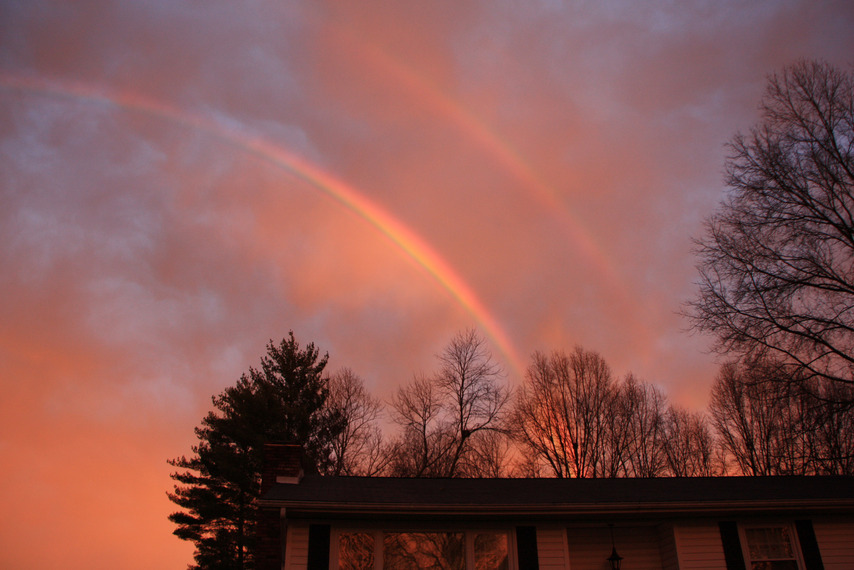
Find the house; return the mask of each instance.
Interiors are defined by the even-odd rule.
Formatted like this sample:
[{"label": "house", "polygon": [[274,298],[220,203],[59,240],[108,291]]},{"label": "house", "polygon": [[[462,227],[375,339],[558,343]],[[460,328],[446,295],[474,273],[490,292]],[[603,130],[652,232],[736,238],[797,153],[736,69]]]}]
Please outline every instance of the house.
[{"label": "house", "polygon": [[260,504],[258,568],[286,570],[328,568],[356,569],[409,568],[539,570],[605,570],[622,565],[623,570],[739,569],[744,570],[849,570],[854,568],[854,477],[748,477],[616,479],[444,479],[325,477],[309,473],[301,463],[299,445],[270,445],[262,486],[265,490]]}]

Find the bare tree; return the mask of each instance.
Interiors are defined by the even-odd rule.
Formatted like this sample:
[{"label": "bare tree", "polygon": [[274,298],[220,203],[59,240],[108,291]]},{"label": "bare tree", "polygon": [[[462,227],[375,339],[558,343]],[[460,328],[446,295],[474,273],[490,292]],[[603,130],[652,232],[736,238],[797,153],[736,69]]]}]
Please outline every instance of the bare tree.
[{"label": "bare tree", "polygon": [[659,389],[650,384],[639,381],[631,373],[618,387],[615,404],[617,411],[615,420],[611,425],[611,432],[619,435],[610,447],[610,454],[620,458],[619,469],[612,469],[611,476],[652,477],[663,475],[666,467],[664,419],[666,411],[666,399]]},{"label": "bare tree", "polygon": [[469,438],[469,447],[464,468],[461,472],[466,476],[499,478],[512,476],[516,473],[512,441],[504,431],[480,431]]},{"label": "bare tree", "polygon": [[605,475],[605,445],[610,424],[609,413],[614,403],[615,391],[610,369],[600,354],[577,347],[569,356],[558,350],[548,356],[536,352],[526,375],[526,381],[517,398],[513,423],[517,438],[523,448],[523,452],[537,457],[549,473],[556,477],[600,477]]},{"label": "bare tree", "polygon": [[676,407],[670,407],[665,415],[664,422],[664,451],[667,463],[667,473],[672,476],[681,477],[714,476],[723,474],[723,462],[719,454],[717,445],[704,415]]},{"label": "bare tree", "polygon": [[390,450],[391,474],[398,476],[439,476],[444,470],[443,461],[447,454],[447,449],[452,440],[451,429],[443,414],[439,395],[435,385],[430,379],[419,375],[411,383],[399,389],[392,400],[395,422],[402,428],[402,435]]},{"label": "bare tree", "polygon": [[510,398],[510,390],[500,383],[504,372],[493,359],[483,339],[473,330],[457,333],[439,356],[440,370],[431,377],[418,377],[410,384],[401,388],[393,398],[394,418],[403,431],[392,452],[392,472],[397,475],[418,476],[480,476],[485,471],[494,472],[495,466],[481,463],[487,457],[493,457],[499,448],[495,438],[504,433],[505,410]]},{"label": "bare tree", "polygon": [[741,473],[749,475],[777,475],[854,474],[854,412],[847,403],[852,399],[852,388],[826,379],[798,380],[788,384],[781,377],[789,372],[781,363],[765,360],[731,363],[723,367],[714,387],[711,408],[714,424],[723,447],[736,464]]},{"label": "bare tree", "polygon": [[786,372],[779,363],[765,360],[724,364],[713,388],[710,408],[713,424],[718,434],[720,443],[737,466],[739,472],[745,475],[776,475],[805,474],[808,470],[809,455],[805,450],[803,439],[806,432],[802,423],[804,416],[793,408],[793,400],[787,385],[781,379]]},{"label": "bare tree", "polygon": [[533,362],[528,368],[524,384],[517,394],[512,422],[516,436],[523,449],[523,455],[527,460],[524,466],[524,471],[527,476],[540,475],[543,465],[551,475],[560,478],[570,478],[577,470],[570,433],[570,424],[568,404],[570,397],[566,383],[559,380],[559,371],[568,369],[566,355],[554,352],[550,357],[538,352],[533,355]]},{"label": "bare tree", "polygon": [[[796,378],[806,387],[816,387],[810,380],[817,378],[850,385],[854,380],[854,134],[854,74],[817,62],[801,62],[771,76],[762,105],[762,122],[746,135],[737,134],[729,145],[728,179],[731,194],[721,210],[708,220],[706,236],[697,243],[700,275],[700,293],[689,309],[695,328],[717,335],[719,350],[756,360],[771,357],[792,369],[779,380],[789,382]],[[749,469],[765,469],[756,464]]]},{"label": "bare tree", "polygon": [[843,403],[854,400],[854,389],[848,386],[825,382],[822,386],[814,390],[818,395],[813,401],[807,427],[811,436],[812,447],[817,451],[815,463],[817,474],[838,475],[854,475],[854,409]]},{"label": "bare tree", "polygon": [[471,438],[483,432],[503,432],[504,411],[510,397],[510,391],[497,382],[503,377],[503,370],[492,358],[483,339],[472,329],[456,334],[439,358],[442,366],[436,378],[436,384],[444,399],[452,423],[455,440],[447,470],[447,476],[456,476],[462,464],[464,473],[475,474],[478,470],[477,462],[471,463],[469,453]]},{"label": "bare tree", "polygon": [[362,379],[348,368],[344,368],[331,377],[329,383],[329,396],[326,404],[341,420],[343,428],[332,440],[332,462],[328,472],[333,475],[346,475],[373,476],[379,474],[386,466],[388,455],[383,447],[382,431],[379,425],[382,409],[380,401],[369,394]]}]

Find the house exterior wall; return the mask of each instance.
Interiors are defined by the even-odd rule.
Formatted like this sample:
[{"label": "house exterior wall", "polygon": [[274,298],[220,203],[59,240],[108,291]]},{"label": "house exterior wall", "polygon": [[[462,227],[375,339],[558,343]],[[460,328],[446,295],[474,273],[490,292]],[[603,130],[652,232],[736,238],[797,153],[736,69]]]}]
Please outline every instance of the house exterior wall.
[{"label": "house exterior wall", "polygon": [[286,541],[285,558],[283,566],[285,570],[306,570],[308,559],[309,525],[291,523],[288,525]]},{"label": "house exterior wall", "polygon": [[830,519],[815,519],[813,525],[825,570],[851,570],[854,559],[854,522]]},{"label": "house exterior wall", "polygon": [[726,563],[719,528],[715,521],[700,523],[683,523],[674,526],[673,531],[679,566],[679,570],[718,570],[726,567]]},{"label": "house exterior wall", "polygon": [[[663,566],[659,544],[659,527],[651,526],[614,526],[614,542],[619,555],[624,558],[624,566],[637,570],[661,570]],[[612,551],[610,528],[602,524],[595,527],[569,527],[566,532],[568,538],[570,569],[575,570],[606,570],[609,566],[607,560]]]},{"label": "house exterior wall", "polygon": [[539,526],[537,529],[537,551],[540,570],[565,570],[568,566],[568,557],[565,527],[547,527]]},{"label": "house exterior wall", "polygon": [[[614,542],[619,553],[624,559],[624,567],[634,570],[715,570],[727,568],[717,521],[682,520],[657,524],[619,525],[614,526]],[[537,549],[540,570],[608,570],[607,558],[611,551],[611,537],[609,527],[602,523],[591,526],[560,525],[552,523],[536,525]],[[823,517],[812,521],[825,570],[850,570],[854,559],[854,521],[844,518]],[[287,525],[284,559],[281,567],[285,570],[307,570],[309,558],[309,523],[293,520]]]}]

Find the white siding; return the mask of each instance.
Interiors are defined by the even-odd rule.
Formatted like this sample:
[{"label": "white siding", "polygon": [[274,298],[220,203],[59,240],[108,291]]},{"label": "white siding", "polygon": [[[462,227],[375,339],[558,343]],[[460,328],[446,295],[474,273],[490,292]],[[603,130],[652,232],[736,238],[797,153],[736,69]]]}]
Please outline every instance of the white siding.
[{"label": "white siding", "polygon": [[846,521],[822,520],[814,520],[813,524],[823,563],[825,570],[851,570],[854,559],[854,522]]},{"label": "white siding", "polygon": [[565,527],[543,527],[541,526],[537,528],[537,546],[539,565],[539,570],[565,570],[569,568],[567,557],[567,549]]},{"label": "white siding", "polygon": [[[654,526],[625,526],[615,525],[614,530],[615,546],[620,556],[624,557],[624,565],[628,568],[629,560],[632,570],[662,570],[662,562],[658,528]],[[612,551],[611,535],[608,526],[571,528],[567,530],[570,563],[571,570],[606,570],[609,566],[607,560]]]},{"label": "white siding", "polygon": [[287,528],[287,532],[284,567],[285,570],[307,570],[308,552],[309,530],[308,526],[297,526],[293,524],[289,524]]},{"label": "white siding", "polygon": [[716,523],[707,523],[705,524],[681,524],[674,527],[674,533],[680,570],[718,570],[726,566],[719,528]]}]

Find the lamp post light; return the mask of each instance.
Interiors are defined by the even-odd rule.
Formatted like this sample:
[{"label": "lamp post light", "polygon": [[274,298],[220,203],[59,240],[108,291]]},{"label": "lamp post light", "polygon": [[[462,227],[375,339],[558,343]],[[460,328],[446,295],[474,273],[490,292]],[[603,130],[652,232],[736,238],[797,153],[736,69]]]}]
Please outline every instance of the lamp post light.
[{"label": "lamp post light", "polygon": [[612,544],[612,553],[607,559],[609,563],[611,570],[620,570],[623,558],[623,557],[618,554],[616,550],[614,541],[613,524],[609,524],[610,531]]}]

